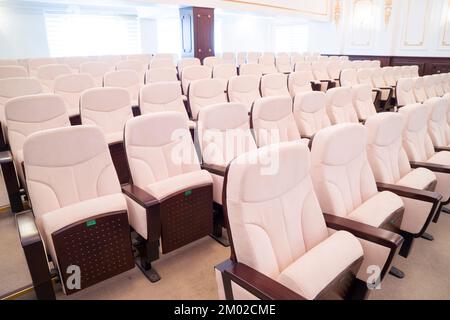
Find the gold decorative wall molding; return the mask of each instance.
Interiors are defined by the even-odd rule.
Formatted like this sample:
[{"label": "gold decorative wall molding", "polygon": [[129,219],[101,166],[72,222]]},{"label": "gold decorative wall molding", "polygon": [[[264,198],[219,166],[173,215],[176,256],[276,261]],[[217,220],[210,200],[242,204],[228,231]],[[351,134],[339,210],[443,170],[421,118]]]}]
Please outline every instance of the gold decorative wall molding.
[{"label": "gold decorative wall molding", "polygon": [[393,0],[385,0],[385,9],[384,14],[385,24],[386,26],[389,25],[390,19],[392,14],[392,10]]},{"label": "gold decorative wall molding", "polygon": [[320,12],[302,9],[296,9],[296,8],[280,6],[261,3],[257,3],[256,1],[234,0],[223,0],[221,1],[232,3],[247,5],[255,6],[260,7],[276,9],[283,10],[300,13],[322,16],[329,16],[330,0],[326,0],[326,8],[325,12]]},{"label": "gold decorative wall molding", "polygon": [[335,0],[334,13],[334,19],[336,27],[338,27],[340,21],[341,15],[341,0]]}]

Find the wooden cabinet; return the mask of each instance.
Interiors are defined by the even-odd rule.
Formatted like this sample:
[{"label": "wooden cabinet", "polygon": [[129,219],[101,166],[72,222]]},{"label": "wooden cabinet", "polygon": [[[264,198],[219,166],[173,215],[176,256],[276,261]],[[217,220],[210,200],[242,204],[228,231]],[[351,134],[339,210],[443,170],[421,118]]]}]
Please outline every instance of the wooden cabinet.
[{"label": "wooden cabinet", "polygon": [[210,8],[190,7],[185,7],[180,9],[180,14],[182,33],[182,57],[194,57],[199,58],[202,62],[205,57],[214,56],[214,9]]}]

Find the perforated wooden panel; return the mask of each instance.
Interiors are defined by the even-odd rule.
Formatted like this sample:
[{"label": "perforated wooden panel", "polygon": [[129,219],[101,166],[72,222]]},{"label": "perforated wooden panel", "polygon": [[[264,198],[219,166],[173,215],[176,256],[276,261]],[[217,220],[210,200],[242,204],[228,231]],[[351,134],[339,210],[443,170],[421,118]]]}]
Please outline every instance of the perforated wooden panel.
[{"label": "perforated wooden panel", "polygon": [[59,268],[63,279],[61,279],[67,294],[71,294],[80,290],[67,287],[67,279],[72,275],[67,273],[68,267],[73,265],[80,268],[81,289],[84,289],[97,283],[128,270],[134,267],[134,260],[132,255],[132,251],[129,225],[126,211],[108,213],[70,225],[53,233],[52,237],[58,261]]},{"label": "perforated wooden panel", "polygon": [[161,216],[161,231],[162,249],[163,253],[167,253],[206,236],[211,234],[213,225],[213,210],[212,185],[208,185],[180,193],[169,199],[162,202],[160,214]]}]

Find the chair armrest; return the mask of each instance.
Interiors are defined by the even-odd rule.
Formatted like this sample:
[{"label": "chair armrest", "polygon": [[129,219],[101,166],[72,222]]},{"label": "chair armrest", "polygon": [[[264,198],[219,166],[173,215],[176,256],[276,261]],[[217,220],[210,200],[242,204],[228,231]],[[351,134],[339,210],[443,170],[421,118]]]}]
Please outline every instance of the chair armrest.
[{"label": "chair armrest", "polygon": [[219,175],[217,176],[225,177],[226,167],[224,167],[216,165],[203,163],[201,166],[202,169],[206,170],[212,174]]},{"label": "chair armrest", "polygon": [[397,249],[401,245],[403,241],[403,237],[396,233],[382,229],[376,228],[359,222],[344,218],[324,213],[325,220],[327,227],[335,230],[342,231],[347,231],[351,233],[358,238],[366,240],[391,249]]},{"label": "chair armrest", "polygon": [[450,166],[441,165],[439,164],[430,163],[416,162],[410,162],[410,164],[413,169],[422,167],[430,170],[434,172],[450,174]]},{"label": "chair armrest", "polygon": [[391,184],[377,183],[377,187],[380,192],[385,191],[389,191],[394,193],[402,197],[409,198],[426,202],[435,203],[440,203],[442,199],[442,195],[438,193],[425,190],[416,189],[403,186],[393,185]]},{"label": "chair armrest", "polygon": [[321,89],[321,84],[313,81],[309,82],[311,83],[311,88],[312,86],[313,91],[320,91]]},{"label": "chair armrest", "polygon": [[51,280],[51,274],[49,268],[47,257],[42,239],[37,228],[33,214],[30,210],[16,215],[16,222],[19,236],[33,284],[38,300],[54,300],[56,299]]},{"label": "chair armrest", "polygon": [[122,186],[122,192],[127,196],[136,202],[141,206],[146,209],[148,209],[159,203],[159,200],[154,197],[147,192],[140,188],[132,184],[129,184]]},{"label": "chair armrest", "polygon": [[231,282],[235,283],[257,297],[262,300],[306,300],[305,298],[279,283],[248,266],[241,263],[236,263],[230,260],[228,260],[216,267],[222,274],[224,282],[225,294],[227,299],[233,299],[231,291]]},{"label": "chair armrest", "polygon": [[11,151],[1,151],[0,154],[0,164],[9,163],[13,162],[13,159]]},{"label": "chair armrest", "polygon": [[434,147],[435,151],[438,152],[446,151],[450,152],[450,147]]}]

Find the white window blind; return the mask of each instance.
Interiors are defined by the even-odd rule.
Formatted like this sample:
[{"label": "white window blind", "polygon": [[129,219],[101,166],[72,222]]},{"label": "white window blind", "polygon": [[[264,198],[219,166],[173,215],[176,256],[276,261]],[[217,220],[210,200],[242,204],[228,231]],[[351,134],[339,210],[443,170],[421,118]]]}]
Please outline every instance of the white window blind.
[{"label": "white window blind", "polygon": [[120,54],[131,54],[141,52],[140,33],[139,22],[137,16],[84,14],[59,13],[47,12],[45,16],[48,43],[51,56],[78,56],[97,55]]},{"label": "white window blind", "polygon": [[274,48],[276,52],[304,52],[308,51],[309,33],[309,29],[307,25],[278,25],[274,27],[275,48]]}]

